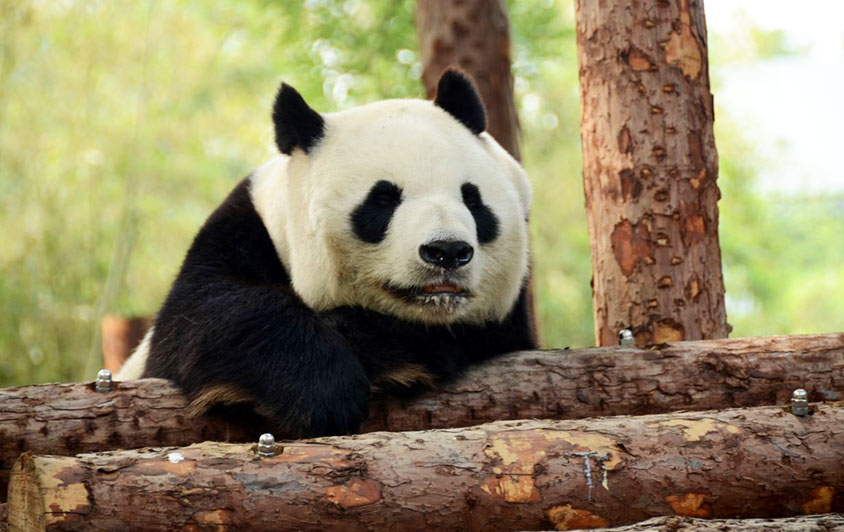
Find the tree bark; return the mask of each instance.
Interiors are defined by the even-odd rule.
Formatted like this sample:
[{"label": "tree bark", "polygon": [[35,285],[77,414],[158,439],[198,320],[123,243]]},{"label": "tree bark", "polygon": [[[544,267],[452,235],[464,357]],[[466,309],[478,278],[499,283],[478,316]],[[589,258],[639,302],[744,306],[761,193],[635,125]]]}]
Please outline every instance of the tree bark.
[{"label": "tree bark", "polygon": [[585,189],[593,268],[593,301],[597,345],[614,345],[619,329],[631,328],[639,346],[682,340],[721,338],[728,336],[718,231],[718,163],[713,131],[713,100],[710,92],[704,10],[701,0],[661,0],[631,4],[625,0],[575,1],[582,109],[581,127]]},{"label": "tree bark", "polygon": [[786,532],[823,532],[844,531],[844,515],[838,514],[825,514],[787,518],[769,519],[707,519],[680,517],[657,517],[636,524],[613,528],[594,529],[598,532],[677,532],[681,531],[706,532],[767,532],[771,531]]},{"label": "tree bark", "polygon": [[630,524],[659,514],[709,518],[774,517],[844,511],[844,403],[816,405],[811,416],[798,417],[779,407],[571,421],[500,421],[468,428],[401,433],[386,432],[280,443],[273,458],[258,458],[253,445],[207,442],[183,448],[132,450],[64,457],[23,454],[12,471],[8,511],[12,530],[168,530],[219,526],[234,530],[429,530],[557,530]]},{"label": "tree bark", "polygon": [[7,507],[7,503],[0,503],[0,532],[7,532],[9,528],[8,524]]},{"label": "tree bark", "polygon": [[[372,398],[370,419],[362,426],[363,431],[389,430],[394,431],[467,426],[495,420],[534,418],[574,419],[600,415],[639,415],[681,410],[699,410],[787,403],[794,388],[806,388],[812,401],[844,400],[844,334],[806,336],[782,336],[679,343],[659,349],[601,348],[509,354],[473,369],[452,384],[405,402],[387,398]],[[256,441],[258,434],[215,418],[190,418],[185,411],[186,401],[175,387],[160,379],[115,383],[114,392],[95,393],[92,384],[42,385],[0,390],[0,502],[4,500],[9,469],[22,451],[63,455],[132,447],[184,445],[209,439],[227,441]]]},{"label": "tree bark", "polygon": [[488,132],[516,159],[520,159],[519,142],[519,123],[513,95],[513,79],[510,69],[510,46],[509,23],[506,5],[503,0],[466,0],[459,2],[448,0],[417,0],[416,23],[423,69],[422,78],[429,98],[433,98],[440,75],[448,66],[459,66],[474,78],[486,106],[488,122]]},{"label": "tree bark", "polygon": [[439,390],[428,392],[407,403],[381,398],[373,402],[370,418],[363,427],[364,431],[388,430],[395,431],[468,426],[498,420],[539,418],[572,419],[600,416],[656,414],[680,410],[703,410],[781,404],[787,404],[795,388],[807,389],[811,401],[836,401],[844,399],[844,333],[806,336],[777,336],[685,342],[664,346],[660,349],[608,348],[524,352],[505,355],[469,371],[461,379]]}]

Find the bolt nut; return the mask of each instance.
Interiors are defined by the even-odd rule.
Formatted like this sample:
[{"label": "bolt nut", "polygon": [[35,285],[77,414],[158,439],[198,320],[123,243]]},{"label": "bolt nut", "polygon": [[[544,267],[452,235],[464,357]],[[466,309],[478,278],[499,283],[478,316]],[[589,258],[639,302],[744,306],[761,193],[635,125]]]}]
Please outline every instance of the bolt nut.
[{"label": "bolt nut", "polygon": [[793,415],[800,416],[805,416],[809,414],[808,397],[806,390],[802,389],[797,389],[793,392],[791,400],[791,410]]},{"label": "bolt nut", "polygon": [[262,457],[275,457],[275,440],[273,435],[269,433],[265,433],[260,436],[258,444],[258,455]]},{"label": "bolt nut", "polygon": [[101,369],[98,373],[96,378],[95,385],[95,390],[98,392],[111,392],[113,388],[112,375],[109,369]]},{"label": "bolt nut", "polygon": [[635,346],[635,340],[631,330],[627,329],[623,329],[618,332],[619,345],[626,347],[631,347]]}]

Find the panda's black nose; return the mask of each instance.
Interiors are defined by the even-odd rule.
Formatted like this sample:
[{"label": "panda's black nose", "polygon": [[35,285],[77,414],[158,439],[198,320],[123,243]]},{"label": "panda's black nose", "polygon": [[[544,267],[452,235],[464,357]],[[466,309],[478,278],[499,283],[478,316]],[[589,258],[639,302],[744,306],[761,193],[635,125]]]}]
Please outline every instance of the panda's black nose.
[{"label": "panda's black nose", "polygon": [[462,241],[434,241],[419,247],[419,253],[421,258],[427,263],[447,269],[456,269],[469,263],[472,259],[474,251],[472,246],[466,242]]}]

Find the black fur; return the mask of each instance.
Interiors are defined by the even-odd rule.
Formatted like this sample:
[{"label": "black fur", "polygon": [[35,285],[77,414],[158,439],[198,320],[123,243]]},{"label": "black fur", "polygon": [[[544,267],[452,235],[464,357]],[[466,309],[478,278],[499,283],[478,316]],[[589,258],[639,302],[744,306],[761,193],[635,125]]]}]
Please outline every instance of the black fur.
[{"label": "black fur", "polygon": [[525,306],[520,302],[504,322],[477,326],[456,325],[437,327],[416,325],[360,308],[344,307],[318,314],[303,303],[291,288],[290,279],[249,196],[249,181],[242,181],[204,224],[188,252],[176,281],[157,316],[145,376],[169,378],[181,386],[192,399],[214,386],[231,386],[255,398],[261,411],[270,413],[275,430],[294,437],[355,433],[367,415],[370,382],[411,362],[425,368],[438,380],[450,379],[471,363],[483,361],[499,353],[534,347]]},{"label": "black fur", "polygon": [[461,188],[462,198],[464,203],[471,213],[475,221],[478,240],[481,244],[489,243],[495,240],[499,234],[499,226],[498,219],[488,206],[483,203],[478,187],[471,183],[464,183]]},{"label": "black fur", "polygon": [[356,236],[365,242],[373,244],[381,242],[385,237],[389,224],[396,209],[402,201],[402,189],[390,181],[379,180],[370,190],[364,201],[354,210],[351,216],[352,227]]},{"label": "black fur", "polygon": [[307,153],[321,140],[324,134],[324,120],[320,114],[309,107],[300,94],[292,87],[282,82],[274,103],[272,115],[274,126],[276,143],[280,151],[285,154],[290,155],[294,149],[298,147]]},{"label": "black fur", "polygon": [[436,95],[434,100],[435,104],[445,110],[475,134],[479,134],[486,129],[486,115],[483,103],[475,87],[474,83],[468,75],[456,68],[449,68],[443,73],[438,82]]}]

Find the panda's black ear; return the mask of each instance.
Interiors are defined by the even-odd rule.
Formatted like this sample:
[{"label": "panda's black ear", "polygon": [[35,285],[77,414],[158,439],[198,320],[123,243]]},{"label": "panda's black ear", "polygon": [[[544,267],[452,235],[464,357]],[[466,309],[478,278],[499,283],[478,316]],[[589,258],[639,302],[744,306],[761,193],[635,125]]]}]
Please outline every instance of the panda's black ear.
[{"label": "panda's black ear", "polygon": [[434,103],[453,116],[475,134],[483,132],[486,128],[486,115],[483,103],[471,78],[460,70],[450,66],[443,73],[438,82]]},{"label": "panda's black ear", "polygon": [[324,120],[320,114],[312,109],[295,89],[286,83],[282,83],[274,103],[272,115],[275,132],[275,141],[280,151],[285,154],[290,155],[295,148],[300,148],[306,153],[321,140],[324,134]]}]

